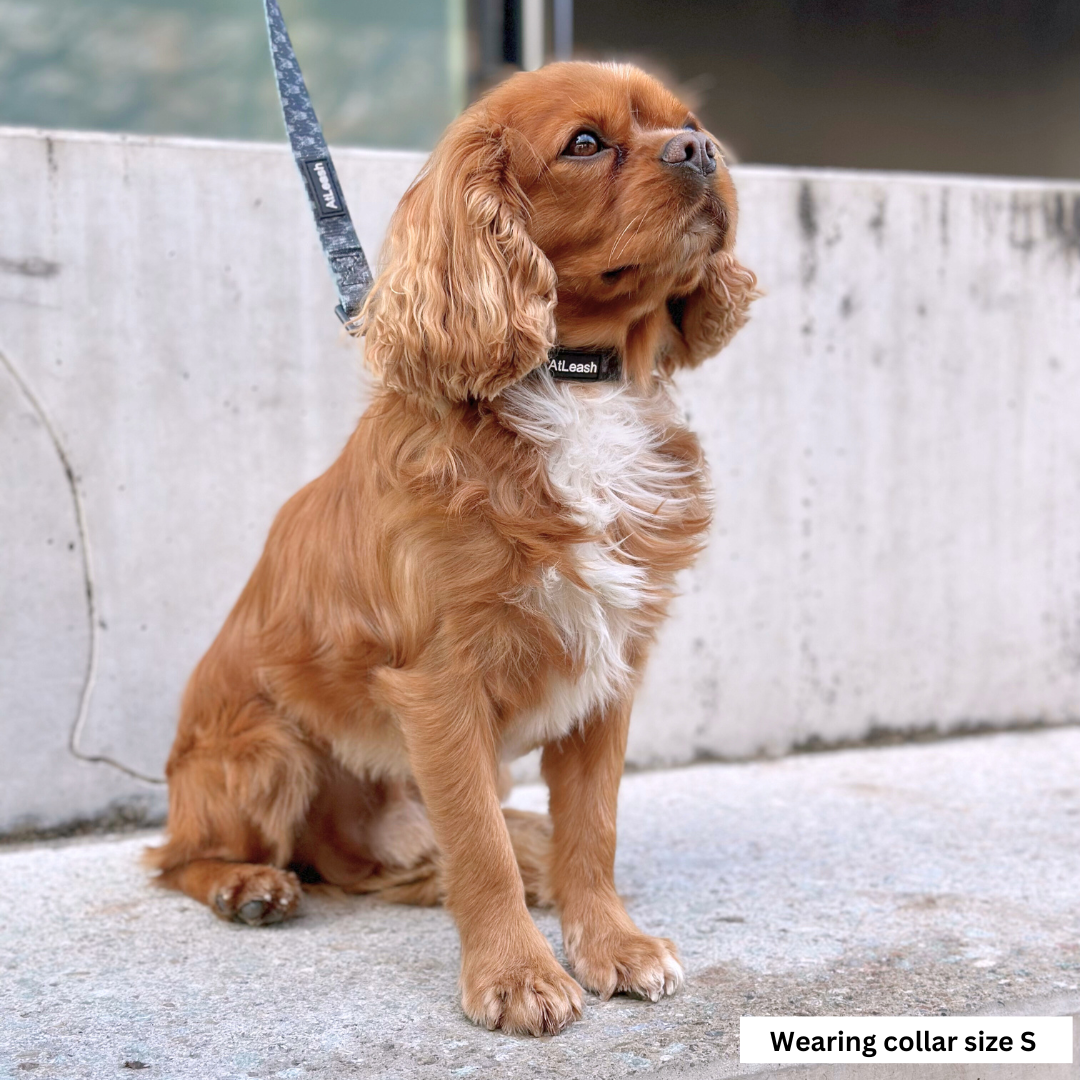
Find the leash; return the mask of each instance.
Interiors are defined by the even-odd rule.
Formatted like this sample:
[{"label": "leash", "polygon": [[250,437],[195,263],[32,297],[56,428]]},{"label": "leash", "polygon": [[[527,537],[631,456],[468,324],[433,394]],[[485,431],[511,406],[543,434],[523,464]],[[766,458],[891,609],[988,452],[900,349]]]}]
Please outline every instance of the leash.
[{"label": "leash", "polygon": [[294,52],[277,0],[264,0],[268,35],[285,126],[297,166],[304,180],[321,245],[335,283],[339,301],[335,312],[346,326],[358,315],[372,283],[372,275],[352,222],[323,133]]},{"label": "leash", "polygon": [[[269,43],[284,122],[297,166],[305,184],[321,245],[332,275],[339,300],[335,313],[350,331],[372,284],[372,274],[354,228],[321,127],[313,106],[277,0],[264,0]],[[622,377],[619,355],[612,351],[556,348],[549,353],[547,368],[552,378],[562,381],[617,381]]]}]

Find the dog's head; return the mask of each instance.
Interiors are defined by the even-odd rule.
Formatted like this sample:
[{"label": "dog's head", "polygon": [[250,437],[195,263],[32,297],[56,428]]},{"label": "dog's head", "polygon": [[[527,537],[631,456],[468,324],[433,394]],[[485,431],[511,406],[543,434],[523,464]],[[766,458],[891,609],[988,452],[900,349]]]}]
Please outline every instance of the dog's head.
[{"label": "dog's head", "polygon": [[423,396],[455,400],[490,398],[540,364],[553,345],[619,349],[631,378],[647,378],[653,370],[695,365],[721,348],[744,322],[756,279],[732,256],[737,212],[735,193],[718,145],[677,98],[645,73],[631,66],[565,63],[514,76],[464,113],[449,129],[395,212],[384,247],[383,267],[362,316],[368,363],[386,385]]}]

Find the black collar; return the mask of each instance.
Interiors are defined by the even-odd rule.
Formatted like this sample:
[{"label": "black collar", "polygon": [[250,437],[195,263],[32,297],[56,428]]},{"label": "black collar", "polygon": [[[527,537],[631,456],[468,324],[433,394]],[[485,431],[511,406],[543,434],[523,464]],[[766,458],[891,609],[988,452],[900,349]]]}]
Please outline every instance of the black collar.
[{"label": "black collar", "polygon": [[595,381],[619,381],[621,377],[621,361],[618,353],[613,350],[588,350],[557,347],[548,353],[548,371],[555,380],[590,382]]}]

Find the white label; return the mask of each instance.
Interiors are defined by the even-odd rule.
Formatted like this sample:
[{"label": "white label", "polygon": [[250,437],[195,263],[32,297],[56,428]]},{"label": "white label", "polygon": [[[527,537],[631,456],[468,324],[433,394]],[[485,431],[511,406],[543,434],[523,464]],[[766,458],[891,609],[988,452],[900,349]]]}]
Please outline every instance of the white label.
[{"label": "white label", "polygon": [[818,1063],[877,1062],[900,1063],[1073,1063],[1073,1017],[793,1017],[742,1017],[740,1021],[740,1063]]}]

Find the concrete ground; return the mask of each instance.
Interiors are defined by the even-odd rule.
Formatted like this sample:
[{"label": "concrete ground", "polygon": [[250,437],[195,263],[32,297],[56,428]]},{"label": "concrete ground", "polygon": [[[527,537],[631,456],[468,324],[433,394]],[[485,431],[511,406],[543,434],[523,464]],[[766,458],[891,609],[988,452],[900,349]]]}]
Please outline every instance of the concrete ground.
[{"label": "concrete ground", "polygon": [[[396,908],[369,899],[308,897],[302,919],[266,930],[223,924],[189,899],[150,888],[136,861],[151,834],[0,848],[0,1077],[115,1078],[146,1067],[148,1077],[192,1078],[273,1077],[617,1077],[646,1072],[698,1077],[769,1071],[738,1064],[738,1018],[758,1014],[1059,1014],[1080,1012],[1080,728],[846,751],[746,764],[711,764],[628,776],[622,792],[618,881],[639,925],[678,940],[689,979],[679,996],[657,1003],[588,997],[584,1019],[559,1037],[539,1040],[490,1033],[470,1025],[457,1006],[457,936],[445,911]],[[1076,1066],[870,1066],[884,1077],[1080,1077]],[[862,1066],[788,1069],[786,1077],[844,1077]],[[518,806],[541,808],[544,790],[526,786],[513,794]],[[538,912],[539,923],[559,949],[556,919]]]}]

